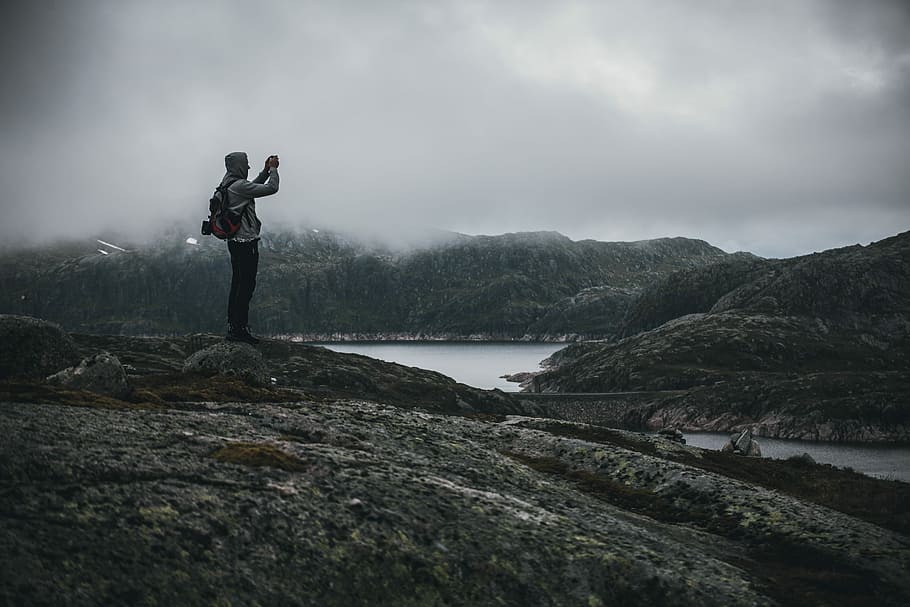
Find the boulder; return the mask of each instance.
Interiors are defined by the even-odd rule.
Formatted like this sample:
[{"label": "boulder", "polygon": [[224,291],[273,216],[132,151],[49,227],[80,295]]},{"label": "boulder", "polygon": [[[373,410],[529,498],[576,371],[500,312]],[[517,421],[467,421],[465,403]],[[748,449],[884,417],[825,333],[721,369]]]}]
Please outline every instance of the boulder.
[{"label": "boulder", "polygon": [[0,315],[0,378],[14,378],[43,379],[48,375],[78,363],[80,358],[75,344],[72,339],[59,325],[43,320],[26,316],[8,315]]},{"label": "boulder", "polygon": [[812,465],[816,464],[816,460],[807,452],[805,452],[800,455],[794,455],[787,458],[787,461],[792,463],[804,465]]},{"label": "boulder", "polygon": [[761,452],[759,443],[752,439],[752,435],[751,430],[746,429],[738,433],[732,434],[729,442],[722,447],[722,452],[754,457],[761,457]]},{"label": "boulder", "polygon": [[244,343],[230,342],[223,342],[198,351],[186,359],[183,368],[183,373],[197,373],[210,376],[217,375],[236,377],[251,385],[258,386],[268,385],[270,381],[268,370],[265,365],[262,354],[252,346]]},{"label": "boulder", "polygon": [[103,351],[93,356],[84,359],[76,366],[65,369],[46,378],[49,383],[75,389],[81,389],[118,398],[125,398],[131,391],[124,368],[116,356],[105,351]]},{"label": "boulder", "polygon": [[686,440],[683,434],[679,429],[671,427],[667,427],[669,428],[664,428],[658,431],[659,436],[668,440],[681,444],[686,444]]}]

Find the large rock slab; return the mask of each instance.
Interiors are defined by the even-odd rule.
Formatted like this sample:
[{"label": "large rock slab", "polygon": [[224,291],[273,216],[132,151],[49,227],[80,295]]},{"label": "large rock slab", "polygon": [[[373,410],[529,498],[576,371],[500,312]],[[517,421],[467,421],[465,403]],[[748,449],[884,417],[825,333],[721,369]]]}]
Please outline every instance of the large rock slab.
[{"label": "large rock slab", "polygon": [[250,345],[236,342],[225,342],[210,346],[191,355],[185,362],[182,370],[186,373],[199,373],[205,375],[219,375],[231,377],[237,377],[252,385],[261,386],[270,384],[270,376],[261,353]]},{"label": "large rock slab", "polygon": [[117,357],[108,352],[101,352],[88,358],[82,360],[79,365],[65,369],[47,378],[48,383],[59,385],[70,388],[86,390],[119,398],[127,397],[131,390],[125,370]]},{"label": "large rock slab", "polygon": [[80,358],[75,344],[72,339],[59,325],[43,320],[30,317],[4,314],[0,316],[0,378],[17,378],[42,379],[51,374],[77,363]]}]

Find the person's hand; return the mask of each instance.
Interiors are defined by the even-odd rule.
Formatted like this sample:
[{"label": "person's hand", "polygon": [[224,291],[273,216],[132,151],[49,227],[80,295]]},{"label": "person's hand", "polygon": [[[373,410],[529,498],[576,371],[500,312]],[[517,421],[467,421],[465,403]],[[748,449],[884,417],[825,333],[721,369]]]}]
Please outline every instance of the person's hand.
[{"label": "person's hand", "polygon": [[278,168],[279,164],[279,157],[276,155],[272,155],[267,159],[266,164],[268,168]]},{"label": "person's hand", "polygon": [[272,157],[273,156],[269,156],[265,161],[263,170],[264,172],[268,172],[269,168],[269,162]]}]

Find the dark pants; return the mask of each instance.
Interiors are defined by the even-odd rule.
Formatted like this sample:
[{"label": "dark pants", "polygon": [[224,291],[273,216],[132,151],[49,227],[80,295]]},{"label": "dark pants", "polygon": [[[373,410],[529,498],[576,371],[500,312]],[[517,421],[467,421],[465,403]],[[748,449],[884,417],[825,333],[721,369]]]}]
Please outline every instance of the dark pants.
[{"label": "dark pants", "polygon": [[230,252],[232,269],[232,278],[228,306],[228,322],[236,328],[248,327],[249,304],[256,286],[256,277],[258,269],[258,240],[249,242],[240,242],[228,241],[228,247]]}]

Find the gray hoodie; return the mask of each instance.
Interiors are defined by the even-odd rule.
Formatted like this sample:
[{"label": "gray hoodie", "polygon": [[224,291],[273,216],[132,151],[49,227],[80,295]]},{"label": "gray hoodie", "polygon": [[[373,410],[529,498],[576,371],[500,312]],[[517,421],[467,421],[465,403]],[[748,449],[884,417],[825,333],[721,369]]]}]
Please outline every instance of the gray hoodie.
[{"label": "gray hoodie", "polygon": [[279,188],[279,177],[277,168],[272,168],[267,171],[263,170],[252,182],[247,180],[249,169],[248,155],[244,152],[233,152],[225,156],[226,172],[221,183],[224,184],[233,181],[228,190],[228,198],[229,208],[233,211],[241,214],[241,227],[231,240],[242,242],[252,241],[260,237],[261,222],[256,215],[254,198],[275,194]]}]

